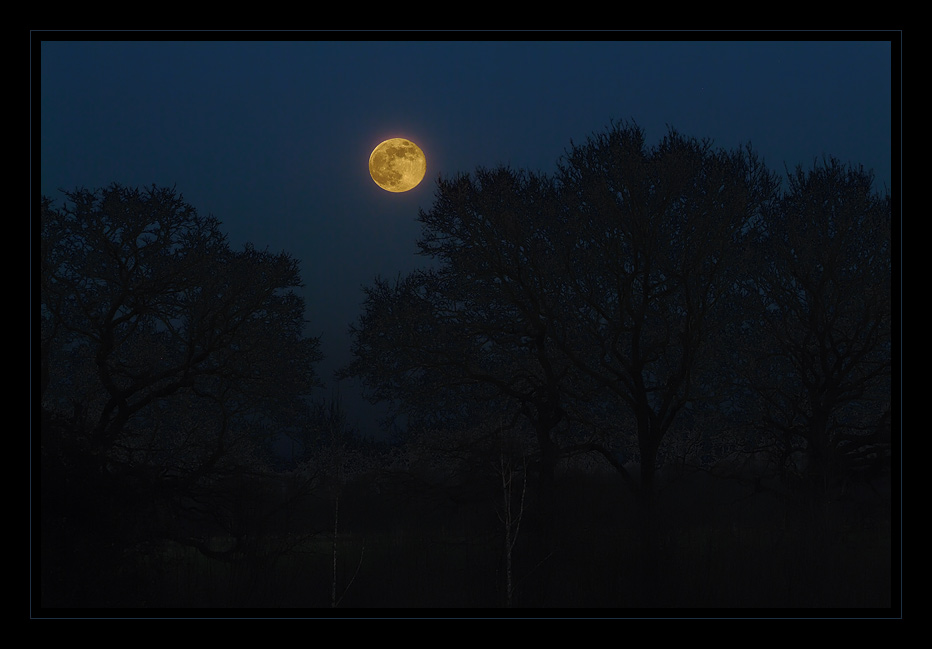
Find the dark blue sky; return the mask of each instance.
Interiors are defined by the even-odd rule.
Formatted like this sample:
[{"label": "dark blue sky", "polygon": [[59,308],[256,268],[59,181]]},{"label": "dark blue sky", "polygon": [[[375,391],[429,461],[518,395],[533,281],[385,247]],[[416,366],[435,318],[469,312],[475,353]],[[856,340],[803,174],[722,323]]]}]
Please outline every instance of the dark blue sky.
[{"label": "dark blue sky", "polygon": [[[348,325],[357,318],[363,296],[360,287],[379,275],[393,277],[427,262],[414,254],[418,236],[417,211],[432,206],[435,178],[502,164],[549,172],[569,145],[606,128],[612,120],[633,120],[645,129],[650,144],[656,143],[670,125],[686,135],[711,138],[716,146],[732,148],[748,142],[777,171],[800,164],[807,168],[827,154],[874,170],[878,189],[891,186],[892,146],[901,136],[892,132],[891,62],[901,57],[888,41],[797,41],[804,34],[790,33],[788,41],[610,42],[493,42],[485,32],[472,42],[184,42],[171,32],[163,42],[43,42],[40,49],[40,183],[42,193],[60,199],[57,189],[96,188],[115,182],[131,186],[172,185],[199,211],[217,216],[235,249],[247,242],[274,252],[285,250],[301,261],[310,335],[320,335],[326,359],[319,368],[325,381],[332,385],[332,371],[349,361]],[[427,155],[427,176],[415,190],[397,195],[378,188],[368,175],[367,162],[374,145],[389,137],[405,137],[417,143]],[[355,387],[345,382],[339,387],[352,419],[371,432],[372,410],[362,405]]]}]

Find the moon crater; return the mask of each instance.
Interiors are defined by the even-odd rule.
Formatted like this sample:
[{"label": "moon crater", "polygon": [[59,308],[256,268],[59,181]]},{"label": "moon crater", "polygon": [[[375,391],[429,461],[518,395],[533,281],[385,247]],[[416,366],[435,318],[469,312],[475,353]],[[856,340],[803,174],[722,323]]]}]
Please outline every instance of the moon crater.
[{"label": "moon crater", "polygon": [[402,192],[410,190],[419,184],[426,173],[426,158],[420,148],[409,140],[402,138],[391,138],[381,143],[372,151],[369,161],[369,172],[375,183],[385,190],[392,192]]}]

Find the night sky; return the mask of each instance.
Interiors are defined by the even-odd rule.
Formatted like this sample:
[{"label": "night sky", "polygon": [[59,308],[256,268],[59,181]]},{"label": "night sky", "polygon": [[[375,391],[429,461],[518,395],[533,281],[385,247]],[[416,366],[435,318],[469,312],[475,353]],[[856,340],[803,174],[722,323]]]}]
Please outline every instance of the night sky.
[{"label": "night sky", "polygon": [[[487,40],[495,33],[475,33],[475,39],[452,42],[283,42],[188,42],[169,32],[161,42],[81,41],[81,33],[57,32],[52,36],[72,41],[43,41],[31,63],[40,88],[38,147],[41,193],[62,201],[59,189],[104,187],[114,182],[129,186],[172,186],[200,212],[218,217],[234,250],[248,242],[273,252],[286,251],[301,261],[309,335],[320,336],[325,359],[318,367],[329,397],[333,371],[350,361],[348,326],[358,318],[365,286],[377,275],[393,278],[428,262],[416,253],[418,209],[431,208],[436,178],[501,165],[550,173],[568,146],[608,127],[612,120],[637,122],[654,146],[671,125],[685,135],[711,139],[715,145],[731,149],[748,142],[773,170],[811,165],[827,155],[874,170],[877,190],[892,186],[892,145],[901,139],[892,129],[891,65],[901,57],[888,40],[803,42],[804,33],[791,33],[785,41],[625,41],[650,35],[620,32],[612,42],[500,42]],[[418,187],[407,193],[387,193],[372,182],[366,165],[373,147],[391,136],[413,140],[427,155],[427,176]],[[345,407],[364,434],[375,434],[373,413],[350,382],[339,385]],[[308,33],[308,38],[342,37],[341,33]],[[391,39],[392,33],[375,33],[372,38]]]}]

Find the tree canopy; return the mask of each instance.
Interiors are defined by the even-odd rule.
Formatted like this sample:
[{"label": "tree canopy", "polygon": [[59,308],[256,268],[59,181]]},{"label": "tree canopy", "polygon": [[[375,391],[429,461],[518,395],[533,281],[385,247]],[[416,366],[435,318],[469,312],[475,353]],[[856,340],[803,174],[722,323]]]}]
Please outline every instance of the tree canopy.
[{"label": "tree canopy", "polygon": [[[161,539],[178,542],[225,561],[260,554],[258,528],[279,512],[286,527],[314,491],[332,499],[334,584],[341,495],[383,477],[388,495],[429,491],[455,503],[486,501],[494,484],[505,538],[509,602],[512,548],[533,580],[524,588],[545,592],[549,560],[557,550],[559,514],[567,515],[558,468],[568,458],[609,469],[592,484],[626,484],[640,531],[636,586],[650,603],[664,520],[657,472],[694,461],[697,476],[721,476],[735,456],[763,457],[782,483],[773,489],[801,489],[809,517],[851,481],[885,471],[891,456],[892,279],[891,198],[874,193],[871,173],[832,160],[790,173],[784,188],[749,146],[726,150],[672,129],[653,146],[636,124],[616,124],[569,148],[552,175],[501,167],[438,179],[435,203],[418,214],[423,230],[417,246],[432,264],[391,281],[378,277],[365,288],[362,313],[351,327],[353,359],[336,377],[359,379],[371,400],[385,402],[408,444],[377,460],[362,453],[336,401],[313,403],[320,340],[307,336],[298,262],[286,253],[230,248],[216,217],[201,215],[171,188],[107,188],[66,192],[63,207],[43,196],[40,207],[41,480],[44,577],[66,602],[80,601],[102,565],[118,576],[118,551]],[[283,435],[293,440],[292,472],[272,472],[272,444]],[[218,527],[226,538],[222,550],[209,539]]]},{"label": "tree canopy", "polygon": [[202,216],[171,188],[133,189],[115,185],[103,189],[67,191],[65,205],[57,208],[48,196],[41,201],[41,304],[42,428],[41,433],[43,532],[61,530],[61,542],[80,545],[91,554],[108,547],[181,534],[173,520],[205,513],[217,485],[234,476],[261,472],[267,465],[276,432],[293,425],[316,381],[314,367],[321,357],[318,339],[304,337],[305,305],[295,290],[301,285],[297,262],[286,253],[272,254],[247,245],[242,251],[231,250],[215,218]]},{"label": "tree canopy", "polygon": [[759,399],[760,421],[782,442],[785,456],[799,451],[805,455],[807,476],[821,492],[837,483],[863,455],[872,455],[878,462],[889,461],[892,351],[891,326],[892,309],[891,198],[872,192],[872,175],[861,168],[846,167],[833,158],[810,170],[797,169],[789,175],[789,187],[767,220],[767,233],[759,252],[764,266],[754,279],[754,328],[747,338],[757,347],[744,355],[745,378]]},{"label": "tree canopy", "polygon": [[[633,124],[616,124],[567,151],[553,177],[499,167],[439,180],[433,208],[422,213],[421,252],[439,262],[436,269],[412,273],[392,284],[378,278],[370,289],[358,325],[353,327],[355,358],[343,375],[360,377],[375,399],[393,401],[399,413],[422,413],[421,426],[428,428],[443,411],[445,427],[467,426],[467,417],[521,417],[535,433],[541,495],[558,458],[590,450],[607,459],[642,497],[645,530],[653,526],[654,474],[671,433],[702,412],[751,432],[797,426],[803,411],[809,452],[816,455],[823,423],[868,392],[880,399],[889,385],[889,201],[870,194],[871,177],[833,163],[825,169],[792,175],[786,191],[749,145],[728,151],[671,130],[657,145],[647,146],[642,129]],[[640,465],[636,480],[625,468],[632,459]],[[747,368],[769,368],[752,377]]]}]

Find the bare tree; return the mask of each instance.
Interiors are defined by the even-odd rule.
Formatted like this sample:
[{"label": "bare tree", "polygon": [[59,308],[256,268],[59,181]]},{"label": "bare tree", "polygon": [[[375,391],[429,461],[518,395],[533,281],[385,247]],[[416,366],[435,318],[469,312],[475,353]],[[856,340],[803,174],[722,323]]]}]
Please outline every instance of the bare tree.
[{"label": "bare tree", "polygon": [[757,304],[752,340],[759,342],[746,352],[744,370],[747,383],[760,399],[765,422],[780,442],[786,455],[805,452],[807,485],[820,498],[841,485],[859,468],[879,468],[890,459],[891,385],[891,205],[889,197],[872,192],[873,174],[829,160],[807,172],[798,167],[789,177],[788,189],[767,223],[766,238],[759,252],[764,266],[751,293]]},{"label": "bare tree", "polygon": [[[493,468],[501,480],[501,504],[496,510],[503,529],[504,585],[504,603],[506,608],[512,608],[515,588],[515,579],[513,567],[513,554],[524,514],[527,489],[527,456],[523,449],[513,448],[502,421],[499,422],[500,446],[497,462],[493,462]],[[515,455],[520,455],[520,459]]]},{"label": "bare tree", "polygon": [[360,376],[373,399],[394,402],[408,420],[429,427],[466,429],[478,424],[492,406],[511,420],[522,416],[534,429],[537,442],[538,503],[543,528],[548,528],[554,471],[562,452],[559,437],[568,398],[586,387],[586,382],[548,339],[544,303],[551,288],[548,269],[555,241],[547,240],[546,222],[558,207],[553,185],[547,178],[502,168],[438,181],[438,198],[431,210],[419,216],[425,227],[420,245],[422,252],[440,262],[437,269],[414,272],[391,285],[379,279],[367,290],[364,313],[353,330],[355,359],[341,376]]},{"label": "bare tree", "polygon": [[[426,226],[420,248],[441,262],[439,270],[412,275],[392,288],[382,283],[368,293],[367,310],[355,332],[357,361],[349,370],[367,377],[382,398],[410,397],[415,388],[433,390],[462,405],[462,396],[507,399],[511,411],[524,415],[537,433],[541,499],[551,498],[553,469],[559,459],[574,452],[601,452],[640,494],[646,547],[654,544],[654,473],[662,440],[688,406],[721,396],[720,368],[715,356],[721,324],[734,315],[727,304],[751,252],[748,243],[767,203],[773,199],[777,182],[749,148],[731,152],[714,150],[710,143],[670,133],[656,148],[646,148],[640,128],[616,126],[568,152],[555,179],[500,169],[440,182],[436,205],[420,217]],[[633,459],[641,464],[637,484],[627,472],[624,463]],[[636,458],[620,456],[617,449],[633,439]]]},{"label": "bare tree", "polygon": [[[79,470],[106,487],[108,506],[97,509],[112,528],[116,521],[136,521],[138,533],[158,534],[162,523],[146,519],[154,502],[169,499],[176,516],[179,508],[196,508],[207,487],[236,472],[254,473],[263,467],[278,425],[287,425],[299,410],[300,401],[316,384],[313,367],[320,357],[318,339],[304,337],[304,303],[293,290],[301,285],[297,262],[286,254],[272,254],[247,246],[239,253],[230,249],[215,218],[201,216],[172,189],[153,187],[142,191],[115,185],[104,189],[68,191],[66,205],[57,209],[50,199],[43,199],[41,215],[41,299],[43,391],[43,479],[58,480]],[[61,482],[53,500],[67,510],[80,494]]]},{"label": "bare tree", "polygon": [[[554,302],[548,318],[550,336],[578,369],[607,390],[620,408],[631,414],[637,443],[643,538],[648,555],[656,544],[655,485],[658,451],[666,435],[687,407],[717,397],[716,362],[718,331],[732,314],[729,298],[752,250],[748,244],[764,207],[773,199],[777,182],[749,148],[732,151],[717,150],[708,142],[685,137],[672,130],[653,149],[646,146],[642,129],[633,125],[617,125],[569,151],[560,169],[564,232],[553,236],[565,243],[554,260],[564,275],[562,300]],[[621,471],[622,461],[606,452],[607,459]]]},{"label": "bare tree", "polygon": [[340,503],[347,483],[361,468],[353,465],[359,450],[350,448],[352,432],[348,425],[341,401],[338,395],[330,399],[329,404],[319,403],[317,409],[316,423],[321,429],[318,434],[321,443],[315,454],[315,461],[320,464],[326,490],[333,503],[333,520],[331,544],[332,571],[331,578],[331,608],[337,608],[354,582],[363,561],[365,542],[361,547],[359,559],[354,573],[338,595],[338,559],[340,544]]}]

